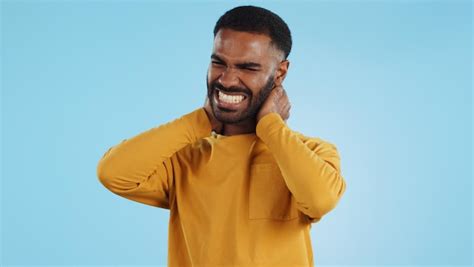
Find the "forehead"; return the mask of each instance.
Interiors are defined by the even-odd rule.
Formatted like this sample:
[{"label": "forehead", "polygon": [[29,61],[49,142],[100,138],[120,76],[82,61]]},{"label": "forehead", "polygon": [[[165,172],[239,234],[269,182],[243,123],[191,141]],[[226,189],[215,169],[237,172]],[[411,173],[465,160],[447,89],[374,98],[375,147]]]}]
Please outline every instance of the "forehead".
[{"label": "forehead", "polygon": [[268,35],[245,32],[228,29],[220,29],[216,35],[214,41],[213,53],[214,53],[229,60],[235,60],[239,61],[241,60],[248,61],[246,60],[256,61],[267,60],[274,56],[274,50],[271,44],[271,39]]}]

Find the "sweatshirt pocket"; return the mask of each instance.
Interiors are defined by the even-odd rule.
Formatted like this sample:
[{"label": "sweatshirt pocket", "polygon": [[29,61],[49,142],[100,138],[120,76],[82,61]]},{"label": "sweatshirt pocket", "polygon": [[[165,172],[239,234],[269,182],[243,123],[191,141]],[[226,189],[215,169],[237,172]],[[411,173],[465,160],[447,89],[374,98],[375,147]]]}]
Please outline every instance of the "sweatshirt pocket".
[{"label": "sweatshirt pocket", "polygon": [[250,171],[249,206],[249,219],[263,219],[286,220],[290,220],[298,217],[298,215],[295,201],[291,193],[288,189],[279,169],[276,164],[267,163],[251,164]]}]

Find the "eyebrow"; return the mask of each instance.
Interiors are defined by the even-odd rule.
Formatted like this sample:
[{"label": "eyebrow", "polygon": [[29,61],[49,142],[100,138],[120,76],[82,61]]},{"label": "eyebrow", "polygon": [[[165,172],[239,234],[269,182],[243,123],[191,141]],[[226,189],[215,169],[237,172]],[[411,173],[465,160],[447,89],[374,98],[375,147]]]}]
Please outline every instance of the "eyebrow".
[{"label": "eyebrow", "polygon": [[[244,62],[236,64],[235,64],[237,67],[242,68],[261,68],[262,66],[261,64],[253,62]],[[215,54],[212,54],[211,57],[211,59],[214,59],[221,62],[225,62],[220,57]]]}]

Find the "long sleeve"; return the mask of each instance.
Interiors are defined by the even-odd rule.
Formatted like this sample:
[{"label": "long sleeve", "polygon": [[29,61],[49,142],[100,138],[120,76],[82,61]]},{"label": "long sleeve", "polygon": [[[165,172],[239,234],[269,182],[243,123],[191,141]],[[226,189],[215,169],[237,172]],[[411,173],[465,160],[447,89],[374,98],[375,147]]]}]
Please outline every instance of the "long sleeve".
[{"label": "long sleeve", "polygon": [[169,195],[174,182],[172,161],[170,159],[176,152],[201,138],[208,136],[211,131],[211,125],[204,108],[199,108],[179,118],[165,124],[150,129],[120,143],[108,149],[99,161],[97,168],[97,175],[101,183],[112,192],[125,198],[153,206],[169,209],[170,202]]},{"label": "long sleeve", "polygon": [[341,175],[340,164],[340,159],[336,148],[333,144],[326,142],[319,138],[310,138],[289,129],[278,113],[269,113],[260,119],[256,128],[256,134],[267,146],[272,153],[279,167],[286,184],[296,201],[298,209],[309,217],[311,222],[317,222],[327,213],[334,208],[342,196],[346,189],[346,183]]}]

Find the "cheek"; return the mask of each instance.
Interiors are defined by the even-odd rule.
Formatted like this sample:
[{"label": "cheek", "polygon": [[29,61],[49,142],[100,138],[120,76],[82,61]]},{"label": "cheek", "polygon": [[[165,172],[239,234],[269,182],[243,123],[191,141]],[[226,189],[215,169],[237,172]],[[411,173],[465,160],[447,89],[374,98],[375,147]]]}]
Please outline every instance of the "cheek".
[{"label": "cheek", "polygon": [[208,82],[211,83],[216,80],[219,76],[219,71],[215,70],[215,69],[210,67],[208,70],[207,75]]},{"label": "cheek", "polygon": [[242,76],[242,81],[245,85],[248,88],[252,91],[255,96],[261,88],[262,89],[266,84],[268,77],[262,74],[245,74],[243,75]]}]

